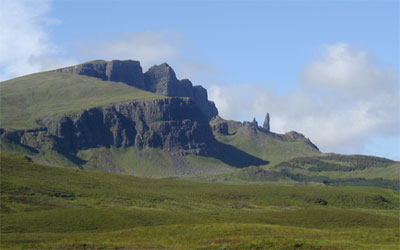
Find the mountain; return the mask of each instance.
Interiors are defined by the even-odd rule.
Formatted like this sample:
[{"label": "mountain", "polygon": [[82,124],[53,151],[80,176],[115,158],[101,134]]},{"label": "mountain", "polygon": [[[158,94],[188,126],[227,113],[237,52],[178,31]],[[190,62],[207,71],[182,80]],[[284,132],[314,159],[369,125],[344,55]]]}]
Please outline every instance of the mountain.
[{"label": "mountain", "polygon": [[201,110],[208,120],[217,115],[218,113],[214,103],[208,100],[207,91],[201,86],[193,86],[189,79],[178,80],[173,69],[166,63],[160,65],[156,65],[150,68],[147,72],[143,73],[139,61],[128,60],[122,61],[118,60],[108,61],[98,60],[74,66],[54,70],[57,72],[71,73],[93,77],[108,81],[121,82],[137,88],[165,96],[174,97],[188,97],[192,99]]},{"label": "mountain", "polygon": [[[220,117],[214,103],[208,100],[207,90],[200,86],[195,86],[187,79],[179,80],[170,66],[165,63],[151,67],[147,72],[143,72],[139,62],[131,60],[119,60],[107,61],[97,60],[74,66],[29,75],[5,81],[0,83],[0,139],[2,152],[20,152],[36,162],[60,166],[159,178],[165,177],[184,178],[207,181],[236,182],[275,182],[296,183],[305,182],[324,185],[371,185],[398,189],[391,177],[399,168],[399,163],[385,159],[383,165],[374,158],[363,156],[341,156],[332,160],[307,138],[298,132],[292,131],[285,134],[278,134],[270,131],[270,114],[267,114],[262,127],[254,120],[250,122],[227,121]],[[350,168],[360,163],[364,168]],[[324,163],[331,163],[341,166],[336,168]],[[299,159],[306,163],[298,166]],[[355,171],[364,172],[351,175]]]}]

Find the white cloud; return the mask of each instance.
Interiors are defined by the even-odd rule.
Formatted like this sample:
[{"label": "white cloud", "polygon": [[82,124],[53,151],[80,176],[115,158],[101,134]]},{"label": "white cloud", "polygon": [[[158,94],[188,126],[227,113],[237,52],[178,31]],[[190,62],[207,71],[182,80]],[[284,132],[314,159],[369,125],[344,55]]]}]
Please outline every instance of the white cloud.
[{"label": "white cloud", "polygon": [[359,153],[372,137],[391,137],[400,135],[400,124],[399,109],[400,105],[399,82],[392,70],[386,69],[373,60],[367,51],[353,48],[346,44],[337,44],[322,46],[322,56],[303,69],[297,91],[280,96],[273,86],[246,84],[234,84],[210,88],[210,98],[215,101],[222,117],[229,119],[243,119],[250,120],[255,115],[261,122],[267,111],[271,113],[271,130],[281,133],[294,130],[305,134],[324,151],[330,151],[346,153]]},{"label": "white cloud", "polygon": [[60,53],[60,48],[55,45],[50,39],[48,31],[48,25],[57,23],[55,19],[48,18],[47,15],[51,8],[49,1],[0,0],[0,76],[0,80],[3,80],[18,76],[59,67],[66,65],[75,63],[75,61],[70,59],[63,59],[58,56]]},{"label": "white cloud", "polygon": [[377,88],[389,89],[388,87],[393,88],[395,81],[395,74],[380,67],[371,57],[366,51],[360,49],[350,48],[349,44],[340,43],[333,45],[323,45],[321,48],[321,57],[303,70],[301,80],[303,87],[322,89],[340,92],[341,95],[351,98],[355,96],[365,97],[366,95],[373,94]]},{"label": "white cloud", "polygon": [[95,56],[105,60],[120,59],[122,60],[127,59],[134,59],[141,62],[142,66],[148,67],[160,62],[165,61],[178,55],[178,53],[173,43],[174,34],[167,31],[162,31],[158,32],[135,32],[119,39],[100,43],[95,46],[91,45],[86,46],[82,51],[90,56]]}]

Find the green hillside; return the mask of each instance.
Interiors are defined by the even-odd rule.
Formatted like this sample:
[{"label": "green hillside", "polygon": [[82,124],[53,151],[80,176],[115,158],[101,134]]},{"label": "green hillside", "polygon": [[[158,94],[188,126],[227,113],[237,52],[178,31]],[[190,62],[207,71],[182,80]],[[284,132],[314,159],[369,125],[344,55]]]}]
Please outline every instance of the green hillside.
[{"label": "green hillside", "polygon": [[36,121],[52,115],[60,115],[107,104],[134,100],[164,98],[166,97],[132,87],[125,84],[107,81],[103,81],[96,78],[64,73],[46,72],[29,75],[5,81],[0,83],[0,105],[1,109],[0,116],[1,127],[5,128],[20,129],[34,128],[39,126]]},{"label": "green hillside", "polygon": [[154,178],[169,178],[173,177],[178,178],[184,176],[200,176],[206,174],[212,174],[232,171],[237,168],[228,165],[213,157],[206,157],[191,155],[185,157],[177,156],[159,149],[150,148],[139,150],[133,147],[125,148],[105,148],[103,147],[79,151],[77,156],[84,160],[85,164],[80,165],[85,169],[90,170],[99,170],[107,172],[122,173],[136,176]]},{"label": "green hillside", "polygon": [[288,249],[395,249],[399,243],[399,192],[387,189],[359,187],[307,187],[207,184],[168,180],[144,179],[130,176],[78,170],[40,165],[21,155],[2,153],[1,162],[1,249],[97,249],[102,248],[135,249]]},{"label": "green hillside", "polygon": [[253,134],[248,132],[241,123],[233,121],[226,121],[228,124],[229,134],[226,135],[218,133],[214,133],[216,139],[223,143],[229,144],[250,154],[265,160],[269,161],[268,167],[278,164],[283,161],[298,157],[312,156],[322,154],[317,150],[303,140],[285,140],[282,136],[272,133],[266,133],[257,131]]},{"label": "green hillside", "polygon": [[[322,154],[318,156],[294,158],[288,161],[284,161],[274,166],[251,167],[221,174],[204,176],[196,179],[207,182],[242,183],[286,185],[349,186],[369,186],[387,188],[396,190],[400,190],[400,163],[398,162],[383,158],[370,156],[356,155]],[[189,181],[194,178],[188,178]]]},{"label": "green hillside", "polygon": [[400,162],[378,157],[371,156],[357,155],[324,154],[323,156],[295,158],[286,162],[282,162],[275,167],[278,169],[297,169],[297,171],[311,175],[326,176],[340,178],[364,178],[369,179],[380,178],[390,180],[399,180],[400,176]]}]

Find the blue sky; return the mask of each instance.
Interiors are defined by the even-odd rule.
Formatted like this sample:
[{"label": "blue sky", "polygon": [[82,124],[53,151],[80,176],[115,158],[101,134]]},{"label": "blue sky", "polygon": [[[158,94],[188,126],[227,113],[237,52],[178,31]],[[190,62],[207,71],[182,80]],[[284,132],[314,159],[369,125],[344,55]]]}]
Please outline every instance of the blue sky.
[{"label": "blue sky", "polygon": [[[325,152],[373,154],[400,160],[399,87],[399,1],[254,1],[250,2],[206,1],[151,2],[139,1],[42,1],[1,1],[3,16],[0,23],[5,31],[0,41],[0,75],[3,79],[60,66],[96,59],[133,59],[140,60],[145,71],[149,66],[166,61],[173,67],[180,78],[189,78],[195,83],[207,87],[211,99],[215,101],[223,119],[250,120],[255,116],[261,124],[266,111],[270,112],[272,129],[280,133],[295,130],[305,134]],[[10,15],[3,14],[12,10],[19,14],[18,20]],[[7,38],[15,40],[19,35],[21,41],[8,45]],[[17,55],[11,51],[25,51]]]}]

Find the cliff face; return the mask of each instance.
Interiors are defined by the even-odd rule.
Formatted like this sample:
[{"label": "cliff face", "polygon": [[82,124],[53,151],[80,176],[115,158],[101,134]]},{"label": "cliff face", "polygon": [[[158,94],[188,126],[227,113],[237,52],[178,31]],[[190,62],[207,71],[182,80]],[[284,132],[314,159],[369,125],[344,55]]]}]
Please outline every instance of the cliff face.
[{"label": "cliff face", "polygon": [[209,120],[217,115],[218,113],[214,103],[208,100],[207,90],[200,86],[193,86],[191,82],[188,79],[178,80],[174,71],[169,65],[165,63],[160,65],[151,67],[147,72],[143,74],[139,61],[126,60],[122,61],[119,60],[107,61],[98,60],[82,64],[75,66],[58,69],[55,71],[59,72],[70,73],[99,78],[103,80],[122,82],[135,87],[148,91],[170,97],[187,97],[192,98],[194,102],[198,107],[205,117]]},{"label": "cliff face", "polygon": [[36,130],[1,131],[2,137],[31,148],[39,148],[44,138],[51,139],[54,144],[54,149],[66,152],[73,152],[77,150],[106,146],[125,147],[134,146],[141,149],[146,147],[159,148],[179,154],[206,154],[213,146],[215,141],[206,117],[202,115],[197,106],[191,99],[175,98],[168,98],[156,100],[128,102],[85,110],[68,116],[49,118],[40,122],[44,128]]}]

